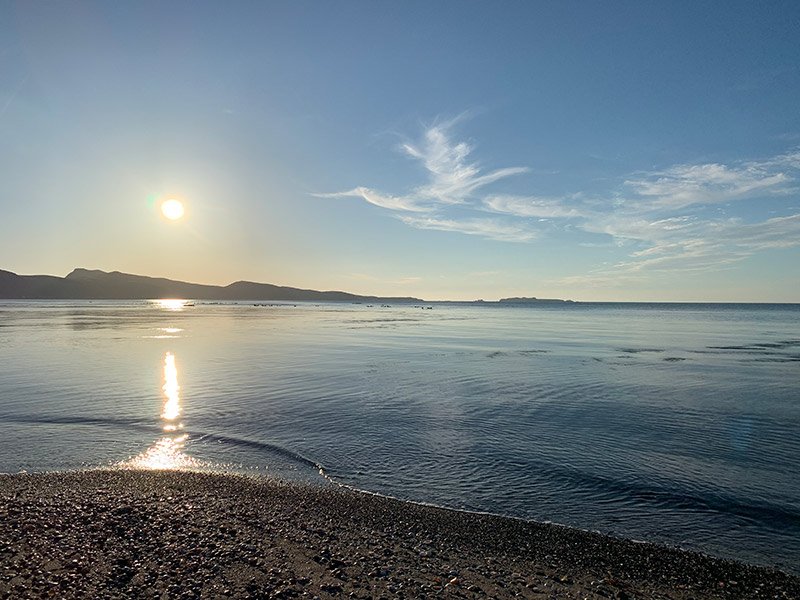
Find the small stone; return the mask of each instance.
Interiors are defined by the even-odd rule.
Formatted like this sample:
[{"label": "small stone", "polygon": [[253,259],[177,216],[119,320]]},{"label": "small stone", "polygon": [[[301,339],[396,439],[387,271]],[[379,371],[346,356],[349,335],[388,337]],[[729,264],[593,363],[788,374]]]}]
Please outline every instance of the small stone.
[{"label": "small stone", "polygon": [[45,563],[44,568],[45,570],[50,572],[62,569],[63,565],[57,560],[52,560]]}]

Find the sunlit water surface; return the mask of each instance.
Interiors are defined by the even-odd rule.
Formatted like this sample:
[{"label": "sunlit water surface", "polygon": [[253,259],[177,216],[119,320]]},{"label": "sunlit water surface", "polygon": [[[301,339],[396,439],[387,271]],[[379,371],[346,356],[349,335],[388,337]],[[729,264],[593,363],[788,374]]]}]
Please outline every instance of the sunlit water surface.
[{"label": "sunlit water surface", "polygon": [[37,471],[112,466],[122,468],[239,470],[326,484],[319,470],[337,483],[410,500],[556,522],[630,538],[661,542],[800,572],[800,305],[566,305],[508,306],[434,305],[432,309],[341,304],[255,305],[248,303],[0,301],[0,472]]}]

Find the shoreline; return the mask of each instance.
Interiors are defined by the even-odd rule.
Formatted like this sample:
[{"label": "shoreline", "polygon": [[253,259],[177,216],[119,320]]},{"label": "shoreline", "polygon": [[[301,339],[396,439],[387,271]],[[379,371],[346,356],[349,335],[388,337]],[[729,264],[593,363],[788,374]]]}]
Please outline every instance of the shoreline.
[{"label": "shoreline", "polygon": [[245,475],[168,471],[97,470],[93,471],[0,475],[0,598],[290,598],[294,597],[415,598],[446,596],[465,598],[618,598],[696,600],[707,598],[800,598],[800,577],[771,568],[745,564],[669,547],[621,539],[562,526],[417,504],[343,488],[317,487]]},{"label": "shoreline", "polygon": [[[382,498],[406,504],[466,514],[489,517],[496,517],[524,523],[534,523],[540,525],[556,527],[587,534],[598,535],[615,540],[664,548],[681,552],[686,552],[714,559],[782,572],[792,577],[800,577],[800,565],[797,572],[787,570],[780,566],[754,561],[749,561],[745,558],[716,554],[699,549],[674,545],[667,542],[656,542],[604,532],[597,529],[589,529],[550,520],[544,521],[507,514],[496,513],[485,510],[475,510],[467,508],[456,508],[431,502],[414,500],[362,489],[339,481],[325,472],[323,467],[315,463],[315,466],[320,468],[320,475],[325,480],[324,487],[340,488],[349,492]],[[238,472],[234,471],[223,472],[215,471],[220,474],[258,478],[269,477],[262,474],[245,471]],[[302,486],[309,485],[314,486],[319,484],[305,482],[301,480],[287,479],[286,483],[296,483]]]}]

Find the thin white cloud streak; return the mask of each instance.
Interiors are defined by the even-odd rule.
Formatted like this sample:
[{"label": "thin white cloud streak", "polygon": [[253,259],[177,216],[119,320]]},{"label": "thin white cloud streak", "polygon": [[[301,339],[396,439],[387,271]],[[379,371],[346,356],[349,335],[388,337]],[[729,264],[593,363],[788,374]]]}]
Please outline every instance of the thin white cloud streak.
[{"label": "thin white cloud streak", "polygon": [[702,239],[694,239],[679,243],[661,247],[658,253],[663,255],[643,260],[619,263],[613,271],[617,273],[633,273],[647,270],[670,271],[677,270],[682,272],[693,271],[703,271],[711,269],[717,269],[720,265],[740,260],[747,255],[727,249],[722,246]]},{"label": "thin white cloud streak", "polygon": [[480,236],[498,241],[511,242],[526,242],[536,238],[536,233],[517,225],[504,223],[494,219],[473,219],[461,220],[430,217],[398,216],[401,221],[410,226],[421,229],[447,231]]},{"label": "thin white cloud streak", "polygon": [[[611,285],[622,282],[648,279],[652,273],[664,274],[669,273],[707,272],[715,271],[747,258],[762,250],[787,248],[800,245],[800,213],[788,216],[773,218],[763,222],[746,224],[733,220],[718,222],[699,223],[686,227],[692,229],[693,237],[680,237],[681,229],[668,230],[662,227],[658,236],[650,236],[651,247],[634,252],[630,256],[633,260],[621,262],[608,268],[596,270],[589,274],[563,278],[557,282],[564,285]],[[659,237],[659,241],[654,241],[653,237]]]},{"label": "thin white cloud streak", "polygon": [[625,186],[633,192],[635,199],[640,207],[659,209],[681,209],[692,205],[720,203],[743,199],[759,194],[787,193],[787,185],[792,179],[782,168],[797,168],[798,155],[794,153],[780,156],[768,161],[746,163],[740,166],[728,166],[716,163],[693,165],[677,165],[665,170],[641,174],[625,181]]},{"label": "thin white cloud streak", "polygon": [[418,204],[416,198],[407,196],[403,197],[394,197],[389,195],[385,195],[365,187],[358,187],[348,191],[333,193],[316,193],[311,195],[322,198],[333,198],[356,197],[362,198],[371,204],[394,211],[421,212],[429,212],[435,209],[433,206],[425,206]]},{"label": "thin white cloud streak", "polygon": [[677,235],[683,236],[688,235],[705,225],[692,216],[677,216],[660,219],[656,216],[637,214],[631,216],[627,211],[619,211],[611,214],[600,214],[594,215],[581,224],[581,229],[590,233],[597,233],[611,235],[617,242],[634,241],[641,241],[654,242],[669,238],[673,238]]},{"label": "thin white cloud streak", "polygon": [[742,224],[733,222],[710,227],[712,234],[718,240],[757,250],[775,248],[786,248],[800,245],[800,213],[784,217],[776,217],[760,223]]},{"label": "thin white cloud streak", "polygon": [[611,235],[616,239],[640,241],[654,244],[650,248],[634,253],[634,256],[650,254],[662,246],[673,245],[677,242],[682,243],[695,238],[706,238],[725,243],[749,247],[788,247],[800,245],[800,225],[797,214],[772,218],[765,221],[753,223],[743,223],[740,219],[714,220],[702,220],[695,216],[677,216],[654,220],[645,219],[639,215],[627,219],[623,213],[605,217],[599,217],[590,223],[584,223],[582,227],[586,231]]},{"label": "thin white cloud streak", "polygon": [[[529,242],[539,237],[541,226],[532,220],[547,221],[549,231],[559,228],[610,236],[614,243],[586,240],[577,243],[584,247],[632,246],[628,259],[574,279],[564,278],[560,283],[621,280],[646,277],[647,272],[700,271],[723,267],[767,248],[785,248],[800,245],[800,215],[779,217],[756,223],[703,218],[702,208],[729,202],[733,212],[742,202],[797,193],[796,172],[800,167],[800,150],[757,161],[730,164],[712,163],[675,165],[665,169],[628,175],[617,189],[609,190],[608,199],[581,193],[546,198],[535,194],[487,194],[482,190],[490,184],[530,170],[524,167],[503,168],[484,173],[476,162],[468,161],[474,147],[465,142],[454,142],[449,135],[450,122],[428,128],[418,142],[402,144],[401,151],[424,166],[429,181],[398,197],[363,186],[344,192],[315,195],[330,198],[356,197],[393,212],[404,224],[418,229],[454,232],[507,242]],[[495,218],[477,217],[481,212],[499,215]]]},{"label": "thin white cloud streak", "polygon": [[499,195],[487,197],[484,201],[486,208],[491,211],[522,217],[553,218],[567,218],[584,216],[576,207],[565,206],[565,199],[555,198],[542,198],[521,196]]},{"label": "thin white cloud streak", "polygon": [[691,211],[722,202],[741,202],[796,193],[794,170],[800,168],[800,153],[792,152],[761,161],[729,166],[719,164],[681,165],[661,171],[642,174],[626,180],[625,186],[634,191],[610,211],[602,211],[593,206],[585,212],[578,226],[585,232],[607,234],[620,244],[634,244],[639,247],[628,255],[630,259],[585,275],[559,280],[564,284],[607,284],[613,281],[628,281],[632,278],[643,279],[651,273],[712,271],[742,260],[760,251],[771,248],[787,248],[800,245],[800,215],[796,214],[753,223],[743,223],[741,219],[704,219],[697,215],[687,215],[677,211]]},{"label": "thin white cloud streak", "polygon": [[610,267],[598,268],[584,274],[561,278],[554,283],[565,286],[617,287],[650,280],[655,275],[662,277],[672,274],[702,273],[712,271],[716,272],[750,255],[701,239],[660,247],[659,250],[670,254],[640,260],[624,261]]},{"label": "thin white cloud streak", "polygon": [[[396,196],[361,186],[342,192],[312,194],[317,197],[328,198],[358,197],[374,205],[393,211],[405,213],[436,213],[456,205],[479,205],[484,199],[476,197],[479,190],[497,181],[529,171],[524,167],[506,167],[483,174],[478,163],[467,161],[474,148],[465,142],[453,142],[447,132],[453,121],[428,128],[419,143],[404,143],[400,149],[411,158],[422,163],[428,175],[428,182],[412,189],[408,194]],[[445,219],[435,217],[427,218],[408,218],[400,216],[401,220],[412,227],[460,232],[506,241],[527,241],[534,236],[520,233],[519,228],[505,227],[492,221]]]},{"label": "thin white cloud streak", "polygon": [[481,175],[478,163],[467,163],[466,159],[473,149],[467,142],[453,143],[447,135],[447,125],[439,125],[427,130],[421,145],[404,144],[402,148],[410,156],[421,161],[430,175],[430,183],[416,189],[413,195],[421,199],[448,205],[465,203],[477,189],[504,178],[517,174],[527,172],[528,168],[520,167],[505,168]]},{"label": "thin white cloud streak", "polygon": [[415,283],[422,281],[422,277],[409,277],[399,280],[390,280],[388,283],[396,285],[407,285]]}]

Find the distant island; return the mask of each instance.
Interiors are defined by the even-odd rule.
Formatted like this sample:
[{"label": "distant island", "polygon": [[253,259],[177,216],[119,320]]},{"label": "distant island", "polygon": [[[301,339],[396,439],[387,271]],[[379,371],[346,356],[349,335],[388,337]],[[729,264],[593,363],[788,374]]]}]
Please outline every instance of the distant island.
[{"label": "distant island", "polygon": [[206,285],[123,273],[116,271],[110,272],[77,268],[65,277],[41,275],[24,276],[0,269],[0,298],[7,299],[132,299],[177,298],[212,300],[297,301],[317,301],[384,302],[410,303],[423,301],[413,297],[390,297],[364,296],[338,291],[318,291],[243,281],[239,281],[226,286]]},{"label": "distant island", "polygon": [[512,297],[510,298],[504,298],[499,300],[499,303],[517,304],[540,303],[573,303],[573,300],[551,299],[542,299],[534,297]]}]

